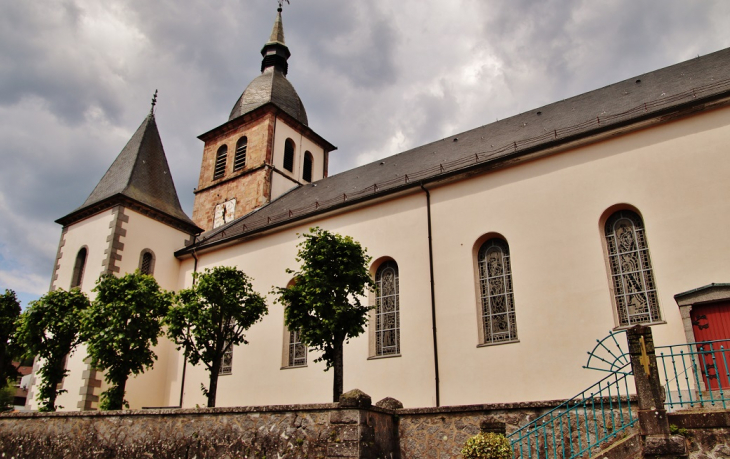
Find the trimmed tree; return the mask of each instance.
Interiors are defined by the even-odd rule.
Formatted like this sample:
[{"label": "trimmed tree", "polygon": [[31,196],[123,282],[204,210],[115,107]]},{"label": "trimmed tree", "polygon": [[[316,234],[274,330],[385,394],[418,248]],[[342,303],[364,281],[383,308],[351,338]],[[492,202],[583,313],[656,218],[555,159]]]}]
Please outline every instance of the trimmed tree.
[{"label": "trimmed tree", "polygon": [[81,337],[86,344],[92,367],[104,370],[105,378],[110,387],[101,394],[100,409],[105,410],[117,410],[130,406],[124,398],[126,383],[130,375],[137,375],[152,366],[157,357],[151,348],[157,344],[162,330],[162,320],[166,315],[172,300],[172,294],[161,289],[153,277],[136,272],[119,277],[109,274],[100,277],[94,290],[96,297],[82,320]]},{"label": "trimmed tree", "polygon": [[4,294],[0,296],[0,387],[5,387],[10,379],[16,377],[18,373],[16,368],[12,362],[17,353],[17,348],[13,342],[18,320],[21,310],[21,308],[14,291],[6,289]]},{"label": "trimmed tree", "polygon": [[250,278],[244,272],[232,267],[217,267],[211,270],[207,268],[204,273],[193,273],[194,284],[192,288],[181,290],[177,296],[177,304],[170,309],[166,321],[168,337],[182,348],[186,358],[193,366],[202,362],[210,373],[208,389],[201,385],[209,407],[215,407],[218,379],[224,354],[234,346],[247,343],[244,332],[269,312],[262,296],[253,290]]},{"label": "trimmed tree", "polygon": [[343,353],[344,343],[363,333],[368,320],[368,311],[370,307],[362,304],[361,299],[367,291],[373,290],[374,285],[368,269],[370,258],[363,247],[350,237],[337,234],[316,227],[301,236],[305,239],[300,243],[296,260],[301,263],[300,271],[286,270],[297,279],[292,287],[275,289],[279,302],[285,306],[285,322],[290,330],[299,330],[302,343],[313,349],[323,352],[315,361],[326,361],[326,370],[334,368],[333,401],[338,402],[343,390]]},{"label": "trimmed tree", "polygon": [[71,354],[80,341],[79,335],[81,318],[90,305],[88,297],[78,289],[67,291],[60,289],[46,294],[38,300],[30,303],[29,308],[22,314],[17,336],[19,345],[26,349],[26,356],[37,356],[41,358],[42,365],[37,373],[43,378],[39,386],[37,399],[40,403],[39,411],[56,411],[56,396],[66,391],[57,389],[58,385],[68,373],[64,364],[67,355]]}]

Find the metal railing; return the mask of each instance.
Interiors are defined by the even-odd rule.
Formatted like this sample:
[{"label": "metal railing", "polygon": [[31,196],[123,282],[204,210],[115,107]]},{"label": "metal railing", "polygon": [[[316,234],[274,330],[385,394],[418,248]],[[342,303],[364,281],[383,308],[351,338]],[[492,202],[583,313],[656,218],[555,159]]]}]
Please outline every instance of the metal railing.
[{"label": "metal railing", "polygon": [[630,364],[625,364],[589,388],[509,435],[514,457],[523,459],[576,458],[585,455],[589,456],[604,443],[617,437],[637,422],[638,418],[633,411],[631,395],[633,387]]},{"label": "metal railing", "polygon": [[726,409],[730,403],[730,340],[717,340],[676,345],[656,347],[657,362],[659,374],[665,389],[666,398],[665,403],[667,410],[675,410],[679,408],[719,408]]}]

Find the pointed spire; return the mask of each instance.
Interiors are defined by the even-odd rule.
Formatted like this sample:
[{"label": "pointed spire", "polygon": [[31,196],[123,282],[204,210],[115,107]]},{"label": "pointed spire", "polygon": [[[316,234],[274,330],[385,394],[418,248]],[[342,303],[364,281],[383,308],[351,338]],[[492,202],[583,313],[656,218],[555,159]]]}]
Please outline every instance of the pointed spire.
[{"label": "pointed spire", "polygon": [[291,54],[285,43],[282,16],[281,14],[282,10],[281,5],[277,10],[277,17],[275,21],[269,41],[265,44],[261,51],[263,58],[261,68],[262,73],[271,68],[281,71],[285,76],[288,71],[288,65],[287,61]]},{"label": "pointed spire", "polygon": [[152,110],[129,140],[82,206],[63,218],[59,219],[58,223],[67,225],[90,213],[98,211],[117,202],[127,202],[131,200],[173,219],[178,225],[187,228],[196,228],[194,224],[181,208],[157,126],[153,112],[156,96],[152,104]]}]

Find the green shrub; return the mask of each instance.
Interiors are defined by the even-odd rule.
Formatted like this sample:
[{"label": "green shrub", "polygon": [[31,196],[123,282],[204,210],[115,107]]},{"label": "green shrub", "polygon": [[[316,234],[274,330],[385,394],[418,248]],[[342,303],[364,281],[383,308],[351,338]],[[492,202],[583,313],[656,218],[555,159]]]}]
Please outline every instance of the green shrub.
[{"label": "green shrub", "polygon": [[465,459],[512,459],[512,449],[509,441],[504,435],[492,433],[480,433],[468,439],[461,453]]}]

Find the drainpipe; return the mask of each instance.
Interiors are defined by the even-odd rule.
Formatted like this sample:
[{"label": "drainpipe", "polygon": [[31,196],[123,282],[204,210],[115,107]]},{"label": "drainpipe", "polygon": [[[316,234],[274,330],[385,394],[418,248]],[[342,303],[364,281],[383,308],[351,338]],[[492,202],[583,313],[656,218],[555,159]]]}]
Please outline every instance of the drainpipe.
[{"label": "drainpipe", "polygon": [[440,387],[437,338],[436,315],[435,289],[434,280],[433,250],[432,239],[431,212],[430,193],[421,182],[419,187],[426,193],[427,209],[427,226],[428,232],[429,254],[430,283],[431,305],[432,327],[432,333],[434,357],[435,385],[436,408],[440,406]]},{"label": "drainpipe", "polygon": [[[180,398],[179,403],[181,409],[183,405],[184,389],[186,373],[187,360],[185,357],[183,361],[183,366],[181,382]],[[195,248],[191,253],[194,260],[194,275],[197,271],[198,259],[195,252]],[[193,281],[192,285],[194,286],[196,281],[195,275],[193,277]],[[193,246],[195,243],[195,239],[198,235],[195,235],[193,241]]]}]

